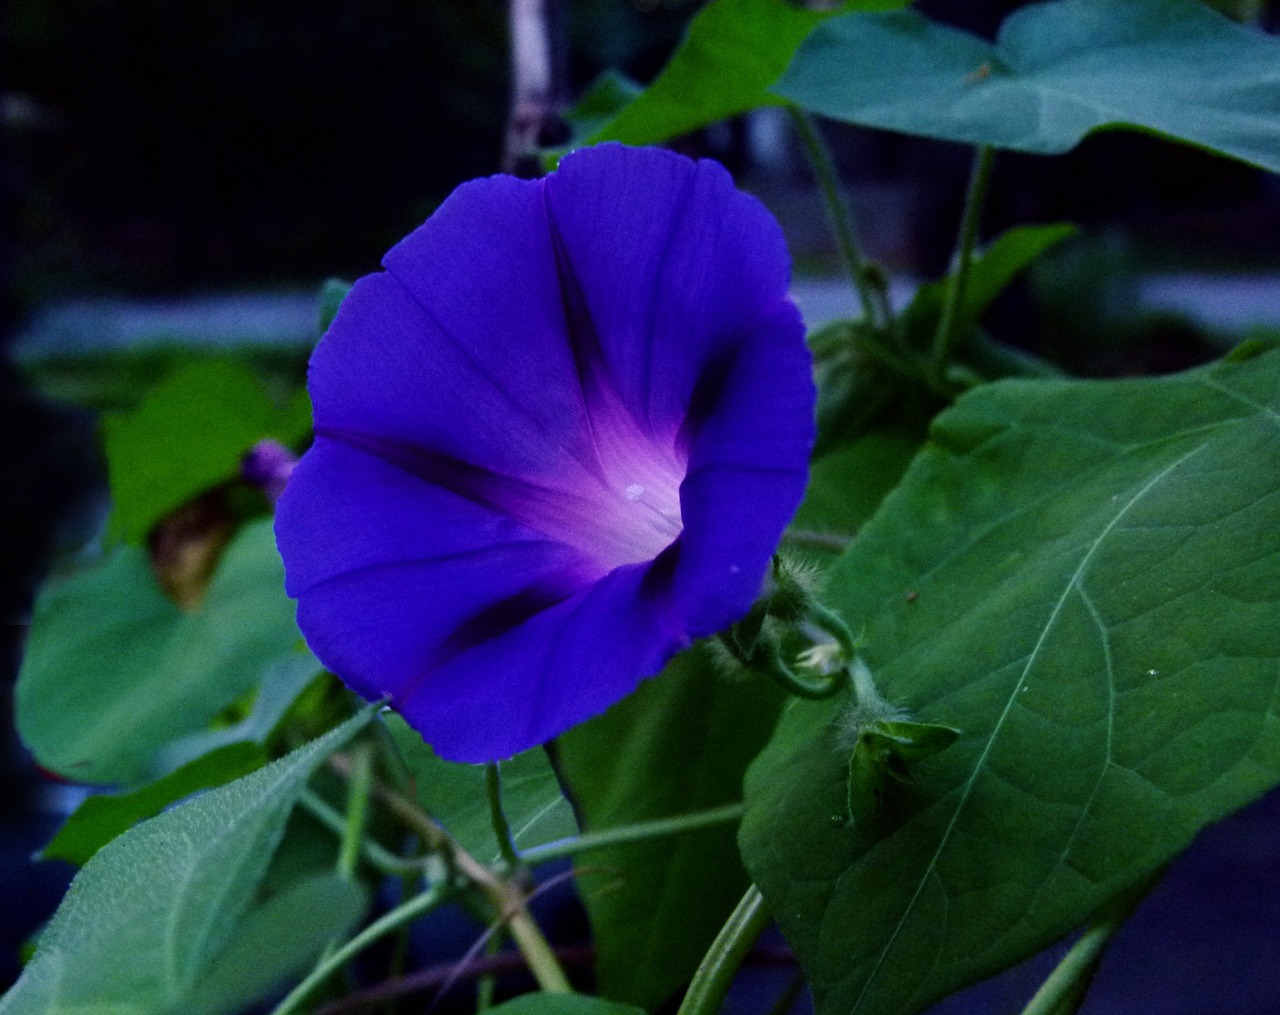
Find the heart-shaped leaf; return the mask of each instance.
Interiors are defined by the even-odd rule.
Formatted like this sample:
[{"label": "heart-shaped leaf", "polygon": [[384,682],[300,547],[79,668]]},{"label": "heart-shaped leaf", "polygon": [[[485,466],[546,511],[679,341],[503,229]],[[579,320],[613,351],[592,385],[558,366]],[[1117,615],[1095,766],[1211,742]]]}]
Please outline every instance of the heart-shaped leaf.
[{"label": "heart-shaped leaf", "polygon": [[1092,131],[1119,127],[1150,131],[1280,173],[1280,40],[1235,23],[1196,0],[1057,0],[1021,8],[1006,20],[995,43],[934,22],[915,11],[848,15],[826,21],[807,39],[773,91],[807,109],[848,122],[934,138],[1046,154],[1066,152]]},{"label": "heart-shaped leaf", "polygon": [[[807,33],[836,10],[814,10],[782,0],[712,0],[692,19],[685,37],[660,75],[644,91],[625,105],[590,137],[592,143],[615,140],[634,145],[653,144],[764,105],[777,104],[766,90],[778,79]],[[849,0],[840,10],[884,10],[905,6],[906,0]]]},{"label": "heart-shaped leaf", "polygon": [[304,880],[271,899],[254,898],[296,799],[316,767],[368,723],[372,710],[368,708],[348,722],[275,763],[140,824],[101,849],[77,875],[18,983],[0,1001],[0,1015],[168,1015],[186,1011],[212,1015],[234,1012],[310,962],[329,939],[348,930],[362,915],[364,900],[359,887],[324,878]]},{"label": "heart-shaped leaf", "polygon": [[769,747],[750,769],[740,841],[748,868],[806,969],[822,1015],[912,1012],[1051,943],[1167,862],[1205,825],[1252,800],[1280,779],[1280,622],[1280,352],[1269,352],[1162,379],[1114,381],[1006,381],[978,388],[936,419],[929,444],[829,576],[829,601],[863,637],[863,650],[886,698],[921,721],[953,726],[963,735],[945,750],[910,763],[910,784],[887,779],[879,805],[847,820],[847,762],[858,731],[841,701],[798,702],[787,710]]},{"label": "heart-shaped leaf", "polygon": [[282,566],[268,519],[247,525],[227,547],[200,607],[185,613],[161,592],[144,549],[123,545],[100,567],[46,588],[38,602],[17,688],[17,720],[21,736],[43,766],[79,782],[134,783],[154,774],[156,754],[174,741],[204,729],[216,714],[258,685],[269,668],[302,654],[293,603],[284,595]]}]

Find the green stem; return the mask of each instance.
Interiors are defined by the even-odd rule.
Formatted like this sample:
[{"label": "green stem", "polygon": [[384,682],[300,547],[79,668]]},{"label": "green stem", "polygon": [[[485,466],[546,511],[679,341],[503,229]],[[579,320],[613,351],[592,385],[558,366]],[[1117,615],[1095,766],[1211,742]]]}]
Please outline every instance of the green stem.
[{"label": "green stem", "polygon": [[814,599],[808,606],[806,618],[832,637],[839,646],[846,661],[851,661],[857,657],[857,644],[843,618]]},{"label": "green stem", "polygon": [[786,107],[811,165],[822,197],[843,265],[857,292],[864,319],[875,326],[884,323],[878,319],[876,300],[867,276],[866,264],[857,246],[851,212],[843,197],[838,176],[830,152],[812,118],[798,107],[788,103]]},{"label": "green stem", "polygon": [[677,1015],[715,1015],[724,999],[733,978],[750,948],[769,923],[770,916],[762,895],[753,883],[748,889],[712,944],[695,974]]},{"label": "green stem", "polygon": [[310,994],[330,976],[361,951],[379,939],[438,906],[447,894],[447,885],[436,885],[393,909],[325,958],[271,1011],[270,1015],[288,1015],[297,1010]]},{"label": "green stem", "polygon": [[[525,895],[517,885],[504,879],[469,854],[413,800],[383,785],[374,784],[374,793],[387,809],[418,835],[428,847],[450,856],[454,869],[481,892],[488,900],[499,921],[507,924],[512,938],[524,956],[531,972],[543,992],[570,993],[572,989],[552,949],[525,907]],[[349,762],[339,753],[330,758],[329,765],[345,775],[349,774]]]},{"label": "green stem", "polygon": [[944,380],[956,343],[961,336],[958,330],[958,319],[975,247],[980,219],[989,183],[995,150],[990,146],[978,146],[967,192],[958,235],[955,265],[935,336],[931,366],[934,380],[939,383]]},{"label": "green stem", "polygon": [[[410,940],[410,926],[406,924],[397,929],[387,970],[387,978],[393,980],[403,976],[409,954]],[[401,877],[401,898],[409,897],[418,883],[412,875],[406,875]],[[383,1015],[397,1015],[398,1007],[395,998],[389,998],[383,1005]]]},{"label": "green stem", "polygon": [[[493,1008],[497,978],[492,974],[487,973],[478,977],[476,985],[477,1001],[476,1008],[477,1012],[483,1012]],[[500,930],[496,930],[488,936],[485,943],[485,957],[491,959],[501,951],[504,936]]]},{"label": "green stem", "polygon": [[1099,912],[1094,921],[1068,951],[1023,1010],[1022,1015],[1070,1015],[1078,1010],[1106,948],[1124,922],[1138,906],[1159,878],[1158,873],[1147,881],[1121,894]]},{"label": "green stem", "polygon": [[[381,873],[391,876],[420,875],[422,871],[422,864],[405,860],[379,844],[367,838],[361,838],[360,851],[367,863]],[[349,819],[332,807],[314,792],[308,789],[303,791],[298,801],[316,820],[339,836],[345,835]]]},{"label": "green stem", "polygon": [[566,840],[528,849],[521,853],[520,858],[525,865],[532,865],[608,847],[678,834],[684,832],[737,821],[742,817],[744,807],[740,802],[674,817],[626,825],[585,834]]},{"label": "green stem", "polygon": [[485,781],[492,825],[499,847],[502,858],[509,868],[515,868],[519,866],[520,859],[512,835],[509,823],[503,809],[501,794],[501,777],[498,763],[491,761],[485,764]]},{"label": "green stem", "polygon": [[357,864],[361,851],[367,814],[372,773],[372,755],[368,744],[360,744],[352,750],[352,776],[348,788],[347,815],[337,863],[338,871],[348,880],[355,880]]},{"label": "green stem", "polygon": [[1070,949],[1023,1010],[1023,1015],[1061,1015],[1074,1010],[1070,1003],[1082,996],[1082,988],[1087,986],[1106,947],[1119,928],[1120,923],[1103,922],[1090,927]]},{"label": "green stem", "polygon": [[882,697],[869,668],[861,658],[854,657],[847,668],[853,687],[855,700],[862,706],[871,710],[882,712],[888,710],[888,705]]}]

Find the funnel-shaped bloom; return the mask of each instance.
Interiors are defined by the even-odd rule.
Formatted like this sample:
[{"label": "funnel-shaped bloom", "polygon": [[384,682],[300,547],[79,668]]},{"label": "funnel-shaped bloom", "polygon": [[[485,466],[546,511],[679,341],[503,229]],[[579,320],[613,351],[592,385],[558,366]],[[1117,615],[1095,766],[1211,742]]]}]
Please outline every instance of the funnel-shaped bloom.
[{"label": "funnel-shaped bloom", "polygon": [[498,176],[465,184],[384,259],[385,271],[359,280],[312,358],[308,384],[315,408],[316,440],[294,471],[278,508],[277,535],[302,630],[317,656],[362,696],[390,695],[394,706],[444,757],[472,762],[504,757],[552,737],[625,696],[678,650],[742,617],[759,591],[768,561],[802,494],[813,435],[813,386],[800,316],[788,297],[789,263],[780,229],[761,205],[737,190],[722,167],[665,152],[612,145],[576,152],[540,182]]}]

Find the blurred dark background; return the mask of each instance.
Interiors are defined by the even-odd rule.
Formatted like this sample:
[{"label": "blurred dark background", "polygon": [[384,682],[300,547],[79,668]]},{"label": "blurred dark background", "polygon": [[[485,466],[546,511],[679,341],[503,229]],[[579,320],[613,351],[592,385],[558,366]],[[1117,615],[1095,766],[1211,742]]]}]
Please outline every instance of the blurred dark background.
[{"label": "blurred dark background", "polygon": [[[111,322],[139,317],[139,300],[192,301],[216,292],[247,302],[315,292],[325,277],[364,274],[461,181],[498,170],[510,97],[505,0],[251,2],[241,0],[9,0],[0,52],[0,594],[4,748],[0,763],[0,891],[7,913],[0,930],[0,990],[17,973],[16,947],[58,903],[68,872],[26,862],[60,820],[11,732],[10,687],[35,589],[53,560],[91,537],[102,516],[104,474],[95,434],[97,412],[127,406],[181,357],[203,354],[176,332],[128,357],[113,343],[110,363],[93,355],[97,317],[81,315],[74,355],[42,343],[65,308],[113,306]],[[1211,359],[1258,325],[1237,312],[1240,278],[1263,280],[1276,323],[1280,310],[1280,179],[1244,166],[1140,135],[1112,133],[1092,138],[1063,158],[1000,155],[983,228],[987,236],[1016,223],[1070,220],[1083,226],[1080,238],[1053,254],[1002,301],[988,323],[997,335],[1085,374],[1160,372]],[[867,251],[896,275],[923,279],[945,270],[971,158],[961,147],[834,125],[827,131],[846,178]],[[767,112],[680,140],[682,150],[719,157],[783,217],[800,275],[820,279],[835,270],[835,256],[805,167],[781,120]],[[564,0],[560,14],[562,70],[570,99],[608,67],[643,82],[659,71],[699,4],[694,0]],[[1280,869],[1273,806],[1246,815],[1247,837],[1215,832],[1216,854],[1186,862],[1247,874],[1245,899],[1259,871]],[[930,0],[917,5],[940,19],[989,35],[1018,3],[1007,0]],[[1136,1007],[1111,999],[1089,1011],[1280,1011],[1280,988],[1268,978],[1265,995],[1222,1006],[1165,999]],[[300,379],[312,334],[307,323],[278,344],[280,370]],[[1275,5],[1259,0],[1221,0],[1214,5],[1274,32],[1280,27]],[[1144,305],[1145,280],[1177,269],[1176,308]],[[1249,939],[1280,955],[1280,920],[1272,907]],[[1006,1010],[989,995],[977,995],[970,1010]]]}]

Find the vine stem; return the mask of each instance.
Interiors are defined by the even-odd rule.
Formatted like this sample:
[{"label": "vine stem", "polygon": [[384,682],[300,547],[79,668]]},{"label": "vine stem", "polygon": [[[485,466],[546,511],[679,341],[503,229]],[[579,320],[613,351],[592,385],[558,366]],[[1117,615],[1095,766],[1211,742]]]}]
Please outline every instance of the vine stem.
[{"label": "vine stem", "polygon": [[[399,877],[423,873],[423,863],[402,858],[366,836],[361,840],[360,851],[369,865],[382,874]],[[313,791],[308,789],[303,791],[299,799],[300,805],[318,821],[341,838],[348,827],[348,818],[332,807]]]},{"label": "vine stem", "polygon": [[1106,947],[1119,928],[1120,921],[1105,921],[1088,928],[1067,953],[1024,1008],[1023,1015],[1063,1015],[1074,1010],[1070,1003],[1080,998]]},{"label": "vine stem", "polygon": [[802,529],[787,529],[783,535],[783,541],[802,546],[839,553],[843,552],[849,548],[854,541],[855,536],[826,533]]},{"label": "vine stem", "polygon": [[528,866],[579,854],[597,849],[678,834],[684,832],[740,820],[744,809],[742,803],[732,803],[719,807],[668,818],[620,826],[525,850],[520,855],[520,860]]},{"label": "vine stem", "polygon": [[946,294],[933,345],[931,370],[934,381],[940,384],[944,379],[959,336],[957,329],[959,313],[967,283],[983,207],[989,185],[995,150],[990,146],[984,145],[977,148],[959,228],[954,269]]},{"label": "vine stem", "polygon": [[1064,956],[1025,1007],[1021,1015],[1069,1015],[1077,1010],[1107,947],[1125,921],[1139,905],[1159,877],[1158,873],[1145,882],[1123,893],[1106,906]]},{"label": "vine stem", "polygon": [[391,910],[323,959],[272,1011],[269,1015],[288,1015],[297,1010],[315,988],[362,950],[380,938],[438,906],[448,894],[448,885],[438,884]]},{"label": "vine stem", "polygon": [[[513,940],[522,953],[540,989],[550,993],[571,993],[572,989],[550,946],[525,906],[525,894],[519,886],[504,879],[465,850],[415,802],[383,784],[375,782],[372,788],[373,795],[409,829],[417,833],[427,847],[448,856],[455,870],[485,896],[501,922],[506,922]],[[346,777],[350,774],[350,759],[340,753],[330,757],[329,765]]]},{"label": "vine stem", "polygon": [[352,778],[349,784],[349,791],[346,821],[341,840],[337,865],[339,873],[348,880],[354,880],[364,836],[373,766],[371,750],[368,744],[360,744],[352,750]]},{"label": "vine stem", "polygon": [[698,969],[676,1015],[715,1015],[724,999],[734,975],[755,941],[769,923],[770,915],[763,897],[756,886],[752,883],[710,947]]},{"label": "vine stem", "polygon": [[857,292],[864,319],[873,324],[883,324],[878,319],[874,295],[867,277],[866,264],[857,246],[851,212],[843,197],[838,176],[830,152],[812,118],[803,109],[788,103],[786,107],[798,136],[804,148],[820,190],[842,263]]},{"label": "vine stem", "polygon": [[503,809],[501,793],[501,777],[498,763],[492,761],[485,764],[485,782],[493,831],[498,842],[501,856],[507,866],[514,869],[520,865],[520,859],[512,835],[509,822]]}]

